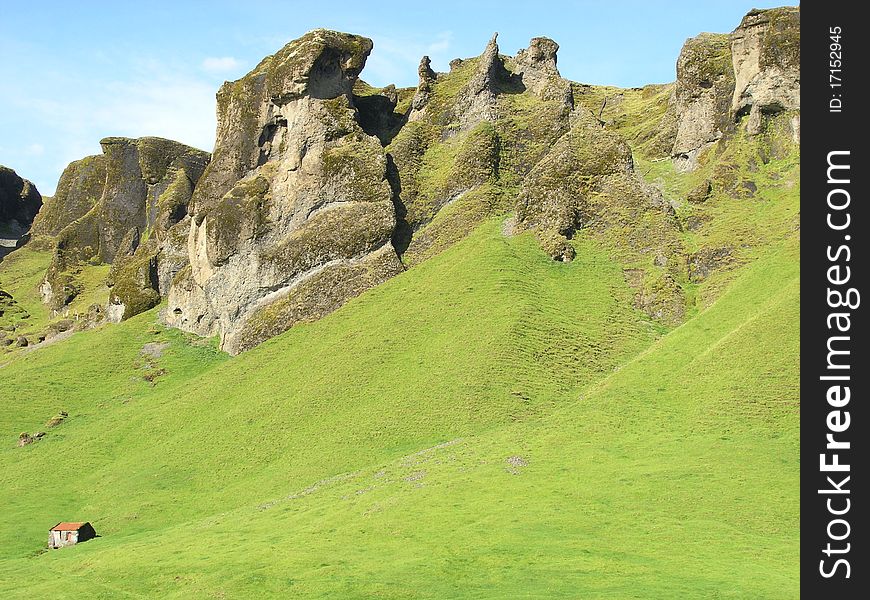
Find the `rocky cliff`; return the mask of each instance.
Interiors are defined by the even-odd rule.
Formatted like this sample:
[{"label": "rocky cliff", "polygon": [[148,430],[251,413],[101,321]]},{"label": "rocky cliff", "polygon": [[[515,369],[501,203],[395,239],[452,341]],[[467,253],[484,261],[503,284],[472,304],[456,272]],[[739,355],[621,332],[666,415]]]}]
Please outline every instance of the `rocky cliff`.
[{"label": "rocky cliff", "polygon": [[407,235],[399,245],[406,265],[414,265],[454,242],[490,216],[511,212],[515,215],[504,228],[510,234],[533,230],[545,251],[555,260],[572,261],[575,250],[569,240],[581,229],[606,240],[625,261],[644,265],[630,282],[641,290],[656,284],[660,290],[655,300],[644,303],[642,308],[666,322],[677,322],[683,314],[683,299],[675,278],[681,270],[679,224],[660,191],[645,183],[635,171],[630,147],[620,135],[608,131],[589,109],[575,103],[575,85],[561,77],[557,67],[558,43],[538,36],[514,56],[501,55],[494,35],[480,57],[453,61],[450,73],[432,73],[425,57],[420,68],[420,81],[412,103],[408,121],[387,148],[395,164],[401,223]]},{"label": "rocky cliff", "polygon": [[681,169],[691,170],[697,166],[697,158],[700,153],[722,137],[732,126],[731,101],[735,83],[730,40],[728,34],[702,34],[686,41],[677,62],[677,77],[675,91],[675,106],[678,116],[676,137],[673,147],[674,163]]},{"label": "rocky cliff", "polygon": [[[629,90],[580,84],[561,78],[557,42],[538,36],[514,56],[501,54],[495,33],[478,57],[451,60],[449,73],[435,72],[428,57],[421,58],[416,88],[373,88],[359,78],[373,44],[367,37],[314,29],[265,59],[243,78],[223,85],[217,95],[217,137],[213,155],[160,138],[105,138],[102,154],[71,163],[32,225],[33,244],[54,249],[52,262],[41,288],[45,301],[61,312],[79,292],[78,273],[90,265],[110,264],[106,313],[111,320],[122,320],[165,301],[163,322],[203,336],[219,335],[224,351],[241,352],[299,323],[320,318],[362,292],[446,249],[489,218],[511,215],[502,228],[506,236],[530,231],[550,258],[566,262],[575,259],[577,235],[589,236],[608,249],[636,293],[636,306],[665,325],[682,321],[692,286],[732,262],[737,241],[698,235],[687,245],[685,233],[701,230],[714,214],[703,207],[711,197],[752,198],[758,164],[790,155],[799,135],[799,8],[752,10],[731,34],[702,34],[685,42],[677,63],[677,82]],[[676,197],[663,183],[641,175],[634,165],[639,158],[647,175],[669,159],[688,187]],[[743,153],[731,140],[752,138]]]},{"label": "rocky cliff", "polygon": [[750,133],[759,133],[762,129],[765,116],[787,111],[792,112],[792,125],[795,141],[799,141],[800,73],[800,7],[784,7],[766,10],[753,10],[744,17],[740,25],[731,35],[731,46],[735,76],[735,83],[731,107],[732,112],[739,117],[748,114],[747,128]]},{"label": "rocky cliff", "polygon": [[0,165],[0,258],[16,247],[20,239],[26,234],[42,205],[43,200],[35,186],[29,181],[18,176],[15,171],[4,166]]},{"label": "rocky cliff", "polygon": [[747,115],[746,132],[757,135],[763,131],[765,117],[787,111],[795,142],[799,141],[800,79],[800,7],[783,7],[771,9],[750,11],[731,34],[702,34],[685,42],[678,60],[675,96],[677,131],[672,152],[677,169],[692,171],[698,167],[698,156],[725,134],[734,130],[736,124]]},{"label": "rocky cliff", "polygon": [[239,81],[225,84],[218,93],[218,130],[213,160],[196,189],[187,241],[189,265],[173,280],[164,317],[168,324],[203,335],[220,335],[222,348],[235,354],[302,321],[321,317],[354,296],[403,270],[390,240],[397,224],[392,190],[387,179],[387,158],[378,139],[363,132],[351,92],[373,44],[368,38],[317,29],[284,47]]},{"label": "rocky cliff", "polygon": [[[101,140],[103,155],[89,157],[71,164],[62,176],[55,196],[40,215],[34,227],[35,235],[54,235],[54,255],[41,289],[44,301],[57,311],[62,310],[79,292],[74,275],[82,264],[113,263],[110,284],[120,283],[112,295],[110,303],[112,319],[118,320],[149,308],[159,302],[158,278],[127,267],[134,257],[139,260],[149,259],[157,272],[157,256],[167,244],[166,253],[171,254],[172,228],[185,218],[192,191],[209,159],[209,154],[173,141],[150,137],[135,139],[112,137]],[[175,267],[167,260],[163,280],[168,280],[174,273]]]},{"label": "rocky cliff", "polygon": [[105,183],[107,159],[105,155],[95,155],[72,162],[65,168],[59,180],[55,194],[52,198],[48,198],[34,221],[32,232],[34,238],[56,236],[62,229],[88,213],[101,197]]}]

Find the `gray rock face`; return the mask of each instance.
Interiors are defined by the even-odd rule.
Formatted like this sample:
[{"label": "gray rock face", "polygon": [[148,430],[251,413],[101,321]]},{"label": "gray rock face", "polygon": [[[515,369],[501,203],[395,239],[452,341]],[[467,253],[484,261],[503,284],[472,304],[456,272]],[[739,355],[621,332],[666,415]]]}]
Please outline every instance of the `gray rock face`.
[{"label": "gray rock face", "polygon": [[21,238],[26,234],[42,204],[42,198],[34,185],[29,181],[18,176],[14,170],[0,165],[0,259],[15,248]]},{"label": "gray rock face", "polygon": [[498,33],[495,33],[487,45],[483,53],[479,58],[476,71],[459,95],[455,111],[462,130],[469,130],[482,121],[494,121],[497,117],[497,104],[498,82],[507,78],[507,74],[502,59],[499,55],[499,48],[497,42]]},{"label": "gray rock face", "polygon": [[[764,114],[800,109],[800,7],[784,7],[766,10],[753,10],[744,17],[740,25],[731,35],[731,44],[736,81],[730,109],[738,116],[745,114],[749,115],[747,126],[749,133],[760,133]],[[799,121],[793,127],[795,139],[799,136]]]},{"label": "gray rock face", "polygon": [[419,81],[416,92],[411,104],[411,111],[409,116],[409,120],[415,120],[415,113],[418,114],[425,106],[429,101],[432,86],[437,79],[437,75],[431,68],[431,59],[427,56],[423,56],[419,65],[418,70]]},{"label": "gray rock face", "polygon": [[697,156],[718,139],[733,125],[730,115],[730,101],[734,87],[734,78],[729,35],[723,34],[702,34],[685,42],[677,62],[677,80],[675,88],[675,105],[677,117],[677,131],[672,153],[678,170],[692,170],[697,167]]},{"label": "gray rock face", "polygon": [[30,226],[42,205],[42,198],[34,185],[29,181],[18,176],[15,171],[4,166],[0,165],[0,224],[14,220],[23,226]]},{"label": "gray rock face", "polygon": [[[86,261],[113,263],[113,273],[110,284],[123,279],[123,264],[136,256],[141,258],[146,248],[140,249],[140,239],[149,237],[149,260],[156,254],[171,228],[185,218],[193,187],[209,161],[209,154],[174,141],[150,137],[135,139],[112,137],[101,140],[103,156],[85,158],[70,165],[64,172],[55,197],[48,205],[46,214],[38,219],[36,228],[39,235],[57,235],[53,259],[41,288],[43,300],[55,310],[60,310],[76,296],[78,291],[68,272],[75,265]],[[136,310],[128,309],[119,311],[126,318],[153,306],[160,298],[155,289],[149,306],[126,296],[123,284],[110,300],[111,304],[136,306]]]},{"label": "gray rock face", "polygon": [[206,336],[221,335],[221,348],[233,354],[251,347],[301,321],[319,318],[353,297],[403,269],[389,239],[397,225],[392,190],[386,178],[387,159],[379,140],[362,132],[353,102],[352,87],[373,45],[367,38],[317,29],[284,47],[239,81],[225,84],[218,95],[218,133],[213,160],[195,191],[187,242],[189,265],[173,279],[163,320],[168,324]]},{"label": "gray rock face", "polygon": [[767,115],[789,111],[793,141],[799,142],[800,120],[800,11],[798,7],[784,7],[775,9],[750,11],[731,35],[705,34],[687,40],[678,59],[675,98],[677,133],[672,153],[677,170],[694,170],[697,166],[697,158],[707,147],[735,128],[734,124],[747,114],[746,131],[751,135],[761,133]]},{"label": "gray rock face", "polygon": [[550,38],[542,37],[536,37],[531,39],[528,49],[521,49],[514,58],[515,68],[516,73],[521,77],[522,85],[543,99],[561,99],[571,94],[570,84],[562,79],[557,67],[557,52],[560,46]]}]

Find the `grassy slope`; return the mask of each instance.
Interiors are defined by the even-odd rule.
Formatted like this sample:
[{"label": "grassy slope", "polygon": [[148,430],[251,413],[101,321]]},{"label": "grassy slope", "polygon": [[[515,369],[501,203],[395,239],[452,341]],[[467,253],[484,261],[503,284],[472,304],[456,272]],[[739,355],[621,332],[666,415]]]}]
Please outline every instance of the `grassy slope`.
[{"label": "grassy slope", "polygon": [[[25,246],[4,258],[0,265],[0,289],[4,289],[12,295],[19,307],[23,308],[29,316],[23,321],[17,315],[6,319],[0,317],[0,326],[16,325],[15,336],[23,335],[33,341],[37,334],[43,332],[50,322],[62,319],[63,315],[52,317],[47,306],[42,303],[39,288],[51,260],[52,253],[48,250],[38,250]],[[76,282],[82,290],[69,306],[68,315],[85,314],[91,304],[105,305],[108,297],[108,288],[104,284],[111,265],[84,265],[76,275]]]},{"label": "grassy slope", "polygon": [[[270,438],[277,408],[286,419],[303,409],[317,413],[321,402],[299,404],[250,394],[243,406],[233,400],[232,379],[246,370],[245,358],[214,367],[210,378],[226,392],[170,393],[173,373],[126,405],[112,404],[63,425],[63,439],[48,439],[24,450],[3,450],[4,474],[17,473],[3,484],[6,505],[2,594],[101,591],[106,596],[235,597],[296,592],[299,596],[413,598],[469,597],[724,598],[793,597],[797,595],[798,483],[798,267],[796,246],[792,241],[747,267],[718,301],[602,381],[574,389],[559,371],[547,374],[564,385],[555,409],[518,423],[468,427],[468,399],[455,404],[441,394],[431,394],[457,413],[434,415],[431,401],[413,397],[413,377],[395,377],[407,390],[396,398],[377,377],[330,382],[345,394],[354,386],[367,410],[332,406],[352,428],[337,432],[329,414],[315,414],[284,433],[285,444]],[[282,386],[292,388],[293,348],[318,356],[317,341],[348,329],[340,321],[390,311],[381,301],[400,289],[407,298],[430,278],[413,279],[420,267],[295,336],[283,336],[260,349],[259,363],[290,362]],[[92,517],[105,537],[71,550],[21,559],[38,547],[47,522],[60,512]],[[438,270],[512,246],[487,230],[424,265]],[[83,475],[77,483],[44,481],[55,465],[74,456]],[[147,336],[147,316],[138,318],[120,338],[132,353]],[[462,382],[443,363],[435,375],[461,396]],[[403,449],[392,439],[373,443],[374,427],[387,438],[391,427],[405,429]],[[352,339],[331,352],[336,366],[356,350]],[[472,334],[439,348],[441,352],[477,345]],[[425,348],[404,350],[401,361],[411,370]],[[231,436],[206,433],[228,419],[235,422]],[[175,339],[173,362],[195,351]],[[320,458],[308,468],[305,446],[314,445]],[[438,440],[453,442],[424,452],[409,452]],[[182,457],[192,470],[182,475],[173,460]],[[445,297],[429,304],[436,313],[452,301]],[[112,329],[78,337],[114,337]],[[56,409],[55,404],[30,409],[43,415]],[[335,443],[343,445],[343,461],[333,455]],[[22,398],[16,416],[32,405]],[[314,421],[318,438],[305,430]],[[229,485],[231,498],[216,492]]]},{"label": "grassy slope", "polygon": [[[613,127],[635,143],[638,168],[675,203],[682,220],[701,223],[684,232],[689,251],[730,247],[733,262],[701,282],[687,284],[699,298],[690,320],[666,335],[628,308],[632,297],[617,266],[594,241],[578,236],[578,260],[565,266],[546,259],[529,236],[503,239],[494,220],[466,239],[314,324],[301,326],[233,360],[153,325],[153,312],[14,358],[0,370],[0,432],[0,495],[5,517],[0,526],[0,595],[203,597],[281,596],[363,598],[523,597],[664,598],[784,598],[797,596],[798,510],[798,163],[795,151],[761,164],[755,159],[764,140],[739,137],[695,173],[682,175],[645,153],[647,136],[670,90],[625,90],[623,103],[607,107]],[[755,197],[738,199],[717,191],[703,206],[684,203],[684,194],[723,165],[759,186]],[[60,519],[90,518],[104,537],[71,550],[39,555],[47,526]],[[18,432],[39,430],[46,419],[64,408],[72,417],[32,447],[13,448]],[[147,362],[139,350],[152,339],[171,343],[164,357]],[[81,472],[77,479],[56,479],[57,470]],[[588,103],[612,92],[592,88]],[[143,376],[165,370],[152,387]]]},{"label": "grassy slope", "polygon": [[[228,362],[208,348],[187,345],[179,333],[153,327],[153,312],[116,327],[108,326],[9,360],[1,369],[0,392],[6,399],[0,421],[3,506],[2,555],[13,560],[39,550],[47,526],[60,519],[87,518],[113,543],[170,527],[213,512],[267,501],[327,476],[381,462],[434,443],[543,415],[650,344],[658,332],[630,307],[630,297],[619,268],[589,241],[577,240],[580,259],[570,264],[555,264],[539,251],[532,237],[503,238],[499,221],[493,221],[459,245],[348,304],[347,308],[314,324],[302,326]],[[13,447],[19,431],[35,432],[58,410],[68,410],[70,419],[37,444],[20,449]],[[140,351],[145,342],[165,339],[173,345],[153,366],[144,368]],[[161,367],[167,371],[152,387],[142,376]],[[56,479],[57,472],[77,472],[76,478]]]}]

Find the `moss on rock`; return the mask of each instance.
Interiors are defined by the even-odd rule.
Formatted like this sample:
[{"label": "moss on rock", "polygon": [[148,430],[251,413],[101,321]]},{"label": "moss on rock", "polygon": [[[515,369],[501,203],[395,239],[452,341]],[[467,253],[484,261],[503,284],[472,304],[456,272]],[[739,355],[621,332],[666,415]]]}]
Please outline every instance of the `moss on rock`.
[{"label": "moss on rock", "polygon": [[358,261],[329,265],[290,287],[278,298],[261,306],[248,317],[237,332],[225,344],[226,349],[233,353],[246,350],[290,328],[295,324],[318,319],[335,310],[350,299],[394,276],[402,271],[402,265],[391,248],[384,248]]},{"label": "moss on rock", "polygon": [[109,305],[123,306],[123,312],[119,316],[122,321],[150,309],[160,303],[161,297],[158,291],[158,277],[156,253],[147,251],[143,246],[136,255],[121,260],[119,266],[113,265],[112,276],[113,285],[110,292]]},{"label": "moss on rock", "polygon": [[42,198],[34,185],[29,181],[20,177],[10,168],[0,165],[0,227],[13,220],[23,227],[28,228],[41,208],[42,204]]}]

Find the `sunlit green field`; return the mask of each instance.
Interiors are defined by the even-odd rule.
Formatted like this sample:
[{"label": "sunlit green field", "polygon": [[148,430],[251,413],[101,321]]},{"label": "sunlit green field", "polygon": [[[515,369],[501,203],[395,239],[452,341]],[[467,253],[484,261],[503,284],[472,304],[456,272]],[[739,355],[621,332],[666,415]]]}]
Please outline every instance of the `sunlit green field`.
[{"label": "sunlit green field", "polygon": [[[156,325],[156,311],[9,358],[0,366],[1,522],[0,596],[6,597],[259,597],[271,595],[342,598],[653,598],[776,598],[797,596],[798,510],[798,259],[796,242],[776,244],[739,270],[717,301],[678,328],[665,334],[634,310],[620,269],[590,239],[576,239],[578,260],[556,264],[539,251],[532,237],[505,238],[494,220],[451,249],[365,294],[318,323],[298,327],[232,360],[205,343]],[[70,549],[44,552],[47,529],[60,520],[91,520],[101,537]],[[35,445],[15,447],[22,431],[48,431]],[[62,409],[70,414],[64,424],[48,429],[43,423]],[[157,359],[141,351],[150,341],[168,344]]]}]

